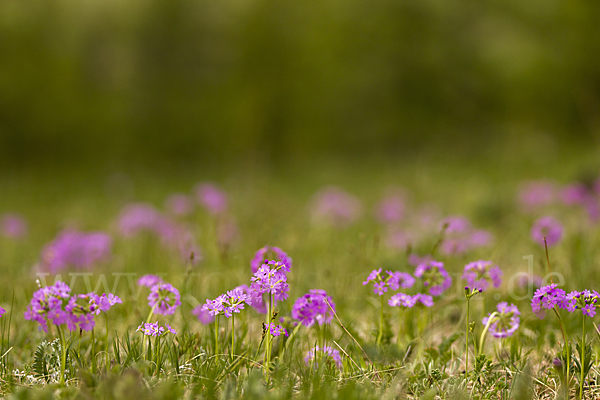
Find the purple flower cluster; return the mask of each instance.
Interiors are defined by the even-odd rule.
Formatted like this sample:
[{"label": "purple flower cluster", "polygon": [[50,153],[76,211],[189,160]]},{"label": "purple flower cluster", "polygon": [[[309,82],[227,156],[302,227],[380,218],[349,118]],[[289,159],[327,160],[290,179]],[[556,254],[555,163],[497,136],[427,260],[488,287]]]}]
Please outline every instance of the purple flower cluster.
[{"label": "purple flower cluster", "polygon": [[264,295],[267,294],[273,297],[274,302],[282,301],[288,298],[289,286],[287,282],[287,272],[289,272],[290,265],[279,261],[271,260],[265,260],[265,263],[262,264],[251,279],[250,294],[252,304]]},{"label": "purple flower cluster", "polygon": [[181,304],[179,291],[169,283],[159,282],[151,287],[151,291],[147,298],[149,305],[155,313],[163,315],[170,315],[174,314],[177,308]]},{"label": "purple flower cluster", "polygon": [[4,308],[0,307],[0,317],[2,317],[6,312],[6,310]]},{"label": "purple flower cluster", "polygon": [[532,311],[541,319],[543,319],[545,315],[545,310],[550,310],[557,306],[565,308],[566,304],[565,302],[566,296],[565,291],[557,287],[556,283],[539,288],[534,294],[531,303]]},{"label": "purple flower cluster", "polygon": [[325,356],[330,359],[334,361],[337,367],[342,368],[342,361],[340,353],[337,349],[334,349],[329,346],[325,346],[322,348],[317,345],[312,349],[308,351],[305,357],[304,361],[307,366],[313,361],[318,362],[321,358]]},{"label": "purple flower cluster", "polygon": [[434,261],[432,260],[418,265],[415,270],[414,276],[421,279],[423,283],[428,289],[429,294],[433,296],[439,296],[452,285],[452,280],[445,268],[443,262]]},{"label": "purple flower cluster", "polygon": [[343,227],[352,224],[360,216],[362,207],[359,200],[338,187],[330,186],[322,189],[314,195],[311,201],[311,212],[312,218],[315,223],[323,223],[338,227]]},{"label": "purple flower cluster", "polygon": [[600,305],[599,300],[600,294],[593,290],[584,290],[580,292],[574,291],[566,295],[562,307],[563,308],[570,312],[574,312],[575,310],[580,309],[585,316],[594,317],[596,313],[596,307]]},{"label": "purple flower cluster", "polygon": [[75,330],[79,328],[83,330],[92,330],[95,324],[94,316],[99,314],[101,311],[106,312],[114,305],[122,302],[120,298],[112,294],[104,294],[101,296],[92,293],[70,296],[71,288],[63,282],[59,281],[53,285],[41,288],[34,292],[33,297],[24,314],[25,320],[32,320],[38,322],[42,330],[48,332],[48,323],[59,325],[66,324],[69,330]]},{"label": "purple flower cluster", "polygon": [[384,279],[381,273],[382,269],[381,268],[372,271],[367,278],[368,279],[362,283],[366,285],[370,282],[374,282],[373,288],[375,293],[381,296],[389,289],[398,290],[400,287],[405,288],[411,288],[415,282],[415,278],[410,274],[402,272],[398,272],[386,271],[387,277]]},{"label": "purple flower cluster", "polygon": [[200,204],[206,208],[208,212],[214,215],[221,214],[227,211],[228,205],[227,194],[215,185],[211,183],[202,183],[197,186],[195,190],[197,199]]},{"label": "purple flower cluster", "polygon": [[6,237],[14,239],[18,239],[22,238],[27,235],[28,231],[27,223],[23,216],[15,213],[5,214],[0,217],[0,234]]},{"label": "purple flower cluster", "polygon": [[192,315],[195,315],[202,324],[207,325],[212,323],[215,321],[215,317],[210,313],[209,309],[209,305],[206,303],[199,305],[192,310]]},{"label": "purple flower cluster", "polygon": [[441,252],[447,255],[462,254],[472,249],[489,245],[493,240],[493,236],[488,231],[482,230],[477,230],[472,227],[469,220],[461,216],[453,216],[445,218],[442,222],[442,226],[447,226],[445,232],[443,241],[441,245]]},{"label": "purple flower cluster", "polygon": [[524,211],[529,212],[543,206],[550,205],[556,200],[557,188],[553,182],[543,181],[529,181],[522,184],[518,194],[518,199],[521,206]]},{"label": "purple flower cluster", "polygon": [[518,328],[520,323],[520,319],[519,315],[521,314],[517,307],[513,304],[510,305],[506,302],[502,302],[497,305],[497,311],[494,313],[490,313],[487,317],[483,318],[482,323],[486,326],[490,321],[489,331],[494,337],[499,338],[511,337]]},{"label": "purple flower cluster", "polygon": [[249,304],[250,302],[249,296],[240,288],[236,288],[221,295],[214,300],[207,299],[206,304],[206,309],[211,317],[215,317],[219,315],[225,315],[225,317],[230,318],[235,313],[239,313],[244,308],[244,304]]},{"label": "purple flower cluster", "polygon": [[491,283],[496,289],[501,285],[503,273],[497,265],[495,265],[490,261],[479,260],[468,264],[464,268],[462,278],[467,281],[469,287],[480,289],[484,291],[488,288]]},{"label": "purple flower cluster", "polygon": [[561,239],[563,234],[563,226],[554,218],[550,216],[545,216],[536,220],[531,230],[531,234],[532,238],[542,246],[544,246],[544,237],[546,238],[546,242],[548,246],[553,246],[557,244]]},{"label": "purple flower cluster", "polygon": [[70,298],[64,310],[71,315],[67,324],[70,330],[74,330],[78,328],[82,330],[90,331],[94,328],[95,324],[94,316],[100,314],[100,312],[107,312],[113,305],[122,303],[122,300],[118,296],[111,294],[99,296],[99,295],[92,293],[75,295]]},{"label": "purple flower cluster", "polygon": [[288,332],[280,325],[278,325],[275,323],[270,323],[266,328],[266,330],[270,332],[270,333],[273,337],[277,337],[281,335],[289,336]]},{"label": "purple flower cluster", "polygon": [[188,196],[188,195],[177,193],[168,197],[165,202],[165,207],[168,213],[172,215],[179,216],[187,216],[191,214],[194,210],[195,205],[193,199]]},{"label": "purple flower cluster", "polygon": [[403,219],[406,211],[405,199],[403,195],[399,193],[393,193],[384,197],[376,206],[376,216],[379,221],[387,224],[398,223]]},{"label": "purple flower cluster", "polygon": [[167,247],[178,251],[182,261],[186,262],[190,260],[190,256],[193,251],[194,255],[193,263],[198,262],[201,258],[201,250],[198,246],[191,230],[184,226],[175,222],[168,217],[162,214],[151,205],[138,203],[129,205],[121,212],[118,221],[119,228],[122,235],[126,237],[132,237],[141,232],[149,232],[158,236],[163,244]]},{"label": "purple flower cluster", "polygon": [[426,307],[432,307],[434,304],[432,296],[420,293],[412,296],[404,293],[398,293],[393,295],[388,302],[388,305],[394,307],[411,308],[415,306],[419,303]]},{"label": "purple flower cluster", "polygon": [[146,336],[160,337],[169,333],[176,335],[177,333],[171,326],[167,324],[163,327],[159,325],[158,321],[154,323],[142,323],[136,330],[137,333],[139,331]]},{"label": "purple flower cluster", "polygon": [[292,260],[281,248],[273,246],[266,245],[255,253],[255,255],[251,261],[252,272],[256,273],[261,265],[264,263],[267,257],[268,253],[272,253],[275,257],[271,259],[273,259],[286,264],[286,269],[287,271],[291,270],[292,264]]},{"label": "purple flower cluster", "polygon": [[55,273],[68,267],[73,267],[77,269],[87,269],[98,263],[103,262],[110,258],[111,254],[112,238],[106,234],[101,232],[96,232],[86,233],[73,230],[67,230],[62,232],[50,243],[46,245],[42,251],[41,258],[41,268],[50,272]]},{"label": "purple flower cluster", "polygon": [[312,289],[308,293],[297,299],[292,309],[292,318],[300,322],[305,326],[310,327],[316,322],[320,325],[326,323],[330,323],[333,317],[333,313],[331,309],[335,310],[335,305],[331,297],[327,295],[326,290]]}]

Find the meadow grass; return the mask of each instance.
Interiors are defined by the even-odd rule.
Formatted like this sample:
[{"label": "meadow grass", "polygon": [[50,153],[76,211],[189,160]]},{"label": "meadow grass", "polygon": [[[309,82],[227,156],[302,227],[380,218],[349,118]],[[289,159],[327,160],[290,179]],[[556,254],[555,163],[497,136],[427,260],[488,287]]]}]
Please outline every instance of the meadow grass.
[{"label": "meadow grass", "polygon": [[[0,387],[3,395],[18,398],[145,398],[266,399],[525,398],[562,398],[568,385],[571,396],[579,396],[579,354],[587,350],[586,397],[595,398],[599,371],[594,361],[600,349],[594,319],[587,320],[585,349],[576,347],[583,332],[581,318],[561,311],[565,334],[571,343],[570,384],[565,386],[564,368],[555,366],[554,359],[567,360],[559,320],[549,311],[543,320],[531,313],[531,292],[510,293],[509,281],[516,272],[528,272],[528,255],[533,273],[543,276],[549,272],[544,249],[530,238],[530,229],[538,215],[521,213],[514,198],[521,180],[548,177],[567,183],[590,159],[569,159],[559,166],[548,164],[502,170],[499,164],[411,160],[393,165],[352,165],[224,172],[186,170],[117,174],[67,172],[39,174],[18,173],[3,177],[0,210],[21,212],[29,221],[29,235],[22,241],[0,237],[0,264],[3,275],[0,305],[8,311],[0,320],[2,338]],[[64,269],[59,277],[77,293],[114,293],[124,301],[96,318],[95,333],[64,330],[67,347],[65,385],[60,383],[61,348],[57,330],[39,331],[36,323],[22,316],[39,284],[52,286],[58,276],[38,270],[41,249],[65,228],[106,231],[113,239],[111,258],[87,270]],[[190,193],[195,183],[211,179],[227,192],[230,205],[228,216],[236,222],[237,234],[225,245],[218,239],[219,219],[200,207],[179,222],[192,231],[201,249],[201,261],[193,266],[149,232],[126,238],[120,235],[116,220],[123,207],[132,202],[148,202],[161,210],[169,193]],[[294,261],[288,276],[289,298],[276,304],[277,318],[290,334],[273,338],[269,365],[265,365],[268,337],[263,339],[265,317],[248,306],[235,318],[235,341],[232,349],[231,321],[221,316],[217,327],[218,353],[215,344],[215,324],[204,325],[191,313],[195,307],[239,285],[250,285],[252,256],[265,244],[281,247]],[[444,255],[437,247],[444,238],[442,226],[409,249],[392,249],[384,245],[385,227],[374,219],[372,209],[388,186],[402,186],[412,193],[407,211],[409,215],[428,202],[438,206],[441,216],[464,214],[476,227],[489,230],[494,235],[494,244],[457,255]],[[373,269],[414,272],[408,260],[409,253],[430,254],[433,250],[453,279],[451,287],[429,308],[399,310],[386,304],[393,291],[386,293],[384,305],[369,285],[362,284]],[[548,252],[552,270],[562,275],[565,290],[597,289],[599,278],[598,226],[589,223],[583,211],[559,206],[548,210],[564,224],[565,238]],[[311,219],[309,205],[311,196],[325,184],[336,184],[359,198],[364,212],[356,222],[340,229]],[[151,290],[136,284],[141,275],[156,274],[179,290],[182,304],[173,315],[154,315],[149,322],[169,323],[178,333],[148,340],[136,328],[147,319],[150,309],[146,298]],[[335,303],[336,315],[327,325],[295,326],[290,317],[294,301],[312,289],[324,289]],[[462,271],[467,262],[491,259],[505,273],[501,287],[470,297],[468,320],[473,323],[471,332],[467,323],[467,308]],[[519,329],[511,336],[500,340],[488,335],[481,349],[482,318],[495,310],[500,300],[517,305],[522,314]],[[340,352],[341,366],[322,353],[306,364],[305,355],[318,344]],[[465,376],[465,336],[469,330],[469,373]]]}]

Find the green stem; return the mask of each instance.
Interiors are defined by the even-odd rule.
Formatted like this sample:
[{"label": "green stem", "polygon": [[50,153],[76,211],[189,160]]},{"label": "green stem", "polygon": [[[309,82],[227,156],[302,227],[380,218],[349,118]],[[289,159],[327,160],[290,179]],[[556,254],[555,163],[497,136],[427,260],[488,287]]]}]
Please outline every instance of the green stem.
[{"label": "green stem", "polygon": [[582,329],[581,350],[580,369],[581,373],[580,380],[580,388],[579,399],[582,400],[583,398],[584,377],[585,363],[585,354],[586,350],[585,335],[585,316],[582,312]]},{"label": "green stem", "polygon": [[106,368],[107,373],[110,369],[110,358],[108,354],[109,344],[108,346],[109,340],[109,323],[108,318],[106,313],[104,313],[105,317],[106,325],[106,331],[105,348]]},{"label": "green stem", "polygon": [[267,377],[266,381],[268,387],[270,380],[270,367],[269,369],[271,358],[272,335],[271,332],[271,325],[273,309],[273,296],[270,292],[269,297],[268,313],[267,336],[267,347],[266,352],[267,360],[265,365]]},{"label": "green stem", "polygon": [[65,377],[66,361],[66,355],[67,353],[66,342],[63,331],[59,325],[57,325],[58,334],[61,346],[61,356],[60,385],[63,386],[65,385],[65,380],[64,375]]},{"label": "green stem", "polygon": [[465,353],[465,379],[467,379],[468,375],[468,361],[469,354],[468,356],[469,336],[469,331],[470,305],[470,301],[471,300],[467,299],[467,307],[466,328],[466,332]]},{"label": "green stem", "polygon": [[219,328],[218,321],[219,317],[218,314],[215,318],[214,325],[215,343],[215,355],[218,355],[219,351],[219,347],[218,332]]},{"label": "green stem", "polygon": [[97,370],[95,354],[95,340],[94,329],[92,329],[91,332],[91,353],[92,369],[92,373],[95,374],[96,374]]},{"label": "green stem", "polygon": [[377,346],[381,345],[382,338],[383,334],[383,323],[384,317],[383,319],[384,300],[384,296],[382,295],[380,296],[381,300],[380,312],[379,325],[379,331],[377,339]]},{"label": "green stem", "polygon": [[487,332],[488,332],[490,326],[493,322],[493,320],[497,314],[497,312],[493,312],[489,317],[488,320],[480,337],[479,347],[478,350],[477,355],[479,355],[482,353],[485,340]]},{"label": "green stem", "polygon": [[231,359],[233,363],[234,358],[235,338],[234,323],[235,317],[233,313],[232,312],[231,323]]},{"label": "green stem", "polygon": [[565,380],[567,389],[567,394],[570,383],[570,357],[571,355],[570,346],[563,322],[561,317],[558,311],[556,306],[552,309],[556,315],[559,322],[560,327],[563,338],[565,348],[566,346],[567,354],[566,367],[567,367]]}]

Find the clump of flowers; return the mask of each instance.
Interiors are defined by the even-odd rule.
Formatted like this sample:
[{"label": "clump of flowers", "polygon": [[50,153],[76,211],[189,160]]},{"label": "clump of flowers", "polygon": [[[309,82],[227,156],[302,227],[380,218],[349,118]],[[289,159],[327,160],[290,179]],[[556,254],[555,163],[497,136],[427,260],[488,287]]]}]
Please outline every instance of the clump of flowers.
[{"label": "clump of flowers", "polygon": [[297,299],[292,309],[292,318],[300,322],[305,326],[310,327],[316,322],[320,325],[331,322],[333,315],[331,308],[335,309],[335,305],[331,297],[327,295],[326,290],[312,289],[308,293]]},{"label": "clump of flowers", "polygon": [[163,279],[160,277],[155,275],[149,274],[148,274],[139,278],[137,282],[138,285],[143,286],[150,288],[154,286],[159,283],[163,283]]},{"label": "clump of flowers", "polygon": [[176,335],[177,333],[169,324],[165,324],[165,327],[159,325],[158,321],[154,323],[143,323],[135,330],[140,332],[146,336],[159,337],[165,335],[169,333]]},{"label": "clump of flowers", "polygon": [[94,316],[98,315],[102,312],[107,312],[113,305],[122,303],[122,301],[118,296],[111,294],[100,296],[94,293],[80,294],[70,297],[69,301],[65,308],[70,317],[67,323],[70,330],[74,330],[78,328],[82,330],[91,331],[95,326]]},{"label": "clump of flowers", "polygon": [[522,184],[518,194],[518,200],[523,210],[529,212],[543,206],[552,204],[556,200],[557,187],[553,182],[543,181],[530,181]]},{"label": "clump of flowers", "polygon": [[3,315],[7,312],[6,311],[4,308],[0,307],[0,317],[5,316]]},{"label": "clump of flowers", "polygon": [[67,324],[70,320],[70,316],[63,308],[68,302],[70,295],[71,288],[63,282],[59,281],[53,285],[41,288],[34,292],[33,297],[24,314],[24,319],[36,321],[44,332],[48,333],[48,324],[60,325]]},{"label": "clump of flowers", "polygon": [[493,240],[493,236],[488,231],[475,229],[471,226],[471,222],[463,216],[452,216],[444,219],[441,224],[445,228],[443,240],[441,246],[441,252],[448,255],[457,254],[462,254],[472,249],[489,245]]},{"label": "clump of flowers", "polygon": [[531,230],[531,235],[533,239],[541,245],[544,246],[544,237],[546,238],[546,242],[548,246],[553,246],[557,244],[561,239],[563,234],[563,225],[554,218],[550,216],[545,216],[536,220]]},{"label": "clump of flowers", "polygon": [[186,216],[191,214],[194,210],[194,204],[193,199],[186,195],[177,193],[170,196],[166,199],[165,203],[165,207],[168,213],[178,216]]},{"label": "clump of flowers", "polygon": [[112,238],[106,234],[101,232],[96,232],[86,233],[73,230],[67,230],[62,232],[50,243],[45,246],[42,252],[41,268],[50,272],[55,273],[68,267],[73,267],[77,269],[88,269],[94,265],[107,260],[111,254]]},{"label": "clump of flowers", "polygon": [[429,294],[433,296],[439,296],[452,285],[452,280],[445,268],[443,262],[433,261],[434,260],[419,264],[415,270],[414,276],[421,279],[424,286],[428,288]]},{"label": "clump of flowers", "polygon": [[388,289],[397,290],[401,287],[404,288],[411,288],[415,282],[415,278],[411,275],[407,273],[386,271],[387,277],[382,277],[382,269],[380,268],[372,271],[362,285],[366,285],[370,282],[374,282],[373,287],[375,294],[382,296]]},{"label": "clump of flowers", "polygon": [[279,261],[271,260],[265,260],[265,263],[262,264],[251,279],[250,294],[251,300],[253,304],[260,297],[266,294],[270,296],[270,301],[273,305],[278,301],[282,301],[288,298],[289,286],[287,282],[287,272],[289,272],[290,265]]},{"label": "clump of flowers", "polygon": [[215,317],[219,315],[223,315],[229,319],[235,313],[239,313],[244,308],[244,304],[247,304],[249,300],[249,296],[239,287],[221,295],[214,300],[207,300],[206,304],[209,314]]},{"label": "clump of flowers", "polygon": [[338,350],[326,345],[321,348],[321,347],[317,345],[312,349],[308,351],[304,359],[306,366],[310,365],[312,361],[313,362],[318,363],[320,359],[325,358],[333,361],[337,367],[342,368],[342,359],[339,351]]},{"label": "clump of flowers", "polygon": [[265,324],[264,328],[265,332],[269,332],[273,337],[277,337],[281,335],[289,336],[288,332],[280,325],[277,324],[273,322],[268,324],[268,326]]},{"label": "clump of flowers", "polygon": [[474,262],[468,263],[464,268],[462,278],[467,281],[469,287],[481,289],[483,292],[488,288],[491,283],[496,289],[501,285],[503,273],[499,267],[490,261],[479,260]]},{"label": "clump of flowers", "polygon": [[312,218],[315,223],[320,223],[324,222],[337,227],[343,227],[354,223],[361,213],[362,208],[359,200],[338,187],[330,186],[322,189],[316,193],[311,201],[311,212]]},{"label": "clump of flowers", "polygon": [[565,296],[562,306],[565,309],[570,312],[573,312],[578,309],[582,311],[583,315],[586,315],[590,317],[594,317],[596,313],[596,307],[600,304],[599,297],[600,299],[600,294],[594,290],[584,290],[580,292],[576,291],[571,292]]},{"label": "clump of flowers", "polygon": [[536,292],[535,292],[531,302],[532,311],[541,319],[543,319],[545,315],[545,310],[550,310],[557,306],[563,308],[567,307],[565,291],[557,287],[556,283],[539,288]]},{"label": "clump of flowers", "polygon": [[151,314],[154,312],[163,315],[171,315],[175,313],[177,307],[181,305],[180,294],[178,290],[169,283],[160,282],[151,287],[151,291],[147,298],[148,304],[151,308]]},{"label": "clump of flowers", "polygon": [[292,264],[292,260],[281,248],[273,246],[266,245],[257,251],[251,261],[252,272],[256,273],[259,268],[265,261],[270,252],[275,257],[271,259],[281,262],[286,265],[286,272],[291,270]]},{"label": "clump of flowers", "polygon": [[228,205],[227,194],[215,185],[211,183],[204,183],[198,185],[195,190],[198,202],[208,210],[211,214],[215,215],[223,213],[227,211]]},{"label": "clump of flowers", "polygon": [[511,337],[518,328],[520,323],[520,319],[519,315],[521,314],[517,307],[513,304],[508,305],[508,302],[502,302],[497,304],[497,311],[488,315],[487,317],[483,318],[482,322],[493,336],[497,338]]},{"label": "clump of flowers", "polygon": [[0,234],[6,237],[14,239],[18,239],[22,238],[27,235],[28,231],[27,223],[24,217],[19,214],[12,213],[10,214],[5,214],[0,217]]},{"label": "clump of flowers", "polygon": [[400,222],[404,217],[406,208],[404,195],[398,193],[394,193],[386,196],[376,205],[376,216],[379,221],[387,224]]},{"label": "clump of flowers", "polygon": [[404,293],[397,293],[392,296],[388,302],[388,305],[392,306],[392,307],[411,308],[415,306],[417,299],[414,297]]},{"label": "clump of flowers", "polygon": [[207,325],[212,323],[215,321],[215,317],[210,313],[208,306],[208,304],[204,303],[206,304],[201,304],[194,308],[191,313],[198,318],[198,319],[202,324]]}]

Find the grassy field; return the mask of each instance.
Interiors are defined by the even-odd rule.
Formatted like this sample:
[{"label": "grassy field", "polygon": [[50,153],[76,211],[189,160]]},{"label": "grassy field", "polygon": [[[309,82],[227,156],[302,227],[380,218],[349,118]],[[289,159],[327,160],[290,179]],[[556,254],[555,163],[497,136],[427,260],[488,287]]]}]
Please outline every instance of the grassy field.
[{"label": "grassy field", "polygon": [[[581,207],[554,203],[524,213],[516,198],[524,180],[553,179],[560,188],[584,176],[600,177],[595,153],[547,152],[542,146],[542,154],[510,158],[481,155],[473,159],[447,154],[387,162],[374,160],[357,163],[320,162],[273,169],[254,167],[243,169],[159,168],[128,171],[13,171],[0,177],[0,214],[17,211],[28,221],[28,234],[22,238],[0,237],[0,267],[2,272],[0,304],[7,312],[0,320],[2,340],[2,394],[16,398],[203,398],[207,399],[262,398],[360,399],[377,398],[564,398],[567,386],[572,397],[579,396],[581,373],[576,345],[582,341],[582,314],[561,309],[540,319],[531,311],[532,288],[515,289],[513,274],[529,271],[544,278],[549,268],[543,248],[530,237],[533,224],[540,216],[551,215],[561,222],[565,232],[557,245],[549,247],[550,270],[560,273],[551,279],[567,292],[597,289],[600,274],[599,227]],[[287,329],[289,336],[263,337],[265,317],[248,305],[236,316],[232,347],[231,318],[218,317],[218,353],[215,344],[215,323],[204,325],[191,312],[200,304],[238,286],[251,284],[251,261],[256,251],[265,245],[279,246],[294,260],[287,276],[290,297],[276,304],[276,323]],[[152,231],[123,236],[117,220],[128,203],[149,203],[166,216],[165,201],[173,192],[193,196],[195,184],[211,181],[227,193],[228,210],[213,214],[197,202],[189,215],[164,217],[192,235],[197,246],[194,263]],[[38,284],[45,286],[61,279],[72,288],[71,294],[114,293],[123,300],[97,317],[94,331],[67,330],[65,325],[40,332],[37,323],[23,318]],[[432,307],[394,308],[386,304],[394,292],[413,294],[429,290],[420,279],[412,288],[375,295],[372,285],[362,284],[373,269],[415,273],[409,255],[432,256],[443,263],[453,281]],[[104,231],[113,239],[109,257],[84,269],[69,264],[55,274],[46,272],[41,251],[64,230]],[[356,219],[339,227],[314,214],[315,192],[334,184],[356,197],[361,207]],[[312,289],[324,289],[336,305],[336,314],[327,325],[300,326],[290,317],[295,300]],[[464,265],[477,260],[491,260],[504,272],[501,285],[474,296],[467,304],[462,276]],[[443,249],[452,238],[452,232],[444,230],[444,218],[459,215],[467,217],[474,229],[489,231],[492,243],[455,254]],[[151,290],[136,283],[145,274],[157,275],[180,291],[181,303],[173,315],[153,314],[146,298]],[[483,319],[504,300],[521,311],[519,328],[509,337],[500,339],[488,334],[482,347]],[[600,371],[594,361],[600,349],[594,318],[586,317],[585,397],[595,399]],[[392,224],[376,220],[375,205],[395,187],[405,190],[404,219]],[[151,322],[169,323],[177,332],[147,342],[137,328],[152,313]],[[315,346],[328,346],[340,353],[340,364],[326,355],[305,363],[306,354]],[[415,233],[408,246],[389,246],[389,231]],[[67,346],[64,383],[60,380],[61,354],[60,331]],[[468,373],[465,377],[467,318],[473,325],[469,335]],[[571,344],[569,358],[564,349],[565,336]]]}]

